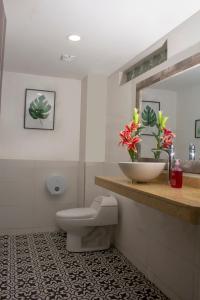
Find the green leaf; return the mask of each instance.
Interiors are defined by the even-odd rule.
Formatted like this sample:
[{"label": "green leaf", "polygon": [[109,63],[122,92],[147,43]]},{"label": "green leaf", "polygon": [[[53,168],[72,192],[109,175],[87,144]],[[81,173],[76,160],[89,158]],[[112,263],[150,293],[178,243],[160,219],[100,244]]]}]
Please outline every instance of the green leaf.
[{"label": "green leaf", "polygon": [[158,143],[160,139],[158,135],[154,132],[152,132],[152,134],[155,138]]},{"label": "green leaf", "polygon": [[34,109],[33,111],[30,107],[29,109],[29,114],[31,115],[33,119],[37,119],[38,118],[34,111]]},{"label": "green leaf", "polygon": [[155,111],[148,105],[147,105],[143,111],[142,114],[142,123],[146,128],[147,126],[154,127],[156,125],[157,119]]},{"label": "green leaf", "polygon": [[51,105],[47,104],[49,105],[46,105],[43,109],[43,113],[48,113],[51,108]]},{"label": "green leaf", "polygon": [[51,105],[47,103],[49,102],[46,100],[47,101],[43,101],[46,99],[44,95],[39,95],[35,100],[31,102],[29,108],[29,112],[30,116],[34,119],[47,119],[49,115],[50,109],[51,111]]},{"label": "green leaf", "polygon": [[44,102],[42,101],[46,98],[45,97],[44,95],[40,95],[38,98],[39,101],[42,102]]},{"label": "green leaf", "polygon": [[146,126],[142,126],[138,128],[136,134],[139,135],[140,135],[140,134],[145,127]]},{"label": "green leaf", "polygon": [[37,107],[34,103],[33,101],[30,105],[30,109],[35,110]]}]

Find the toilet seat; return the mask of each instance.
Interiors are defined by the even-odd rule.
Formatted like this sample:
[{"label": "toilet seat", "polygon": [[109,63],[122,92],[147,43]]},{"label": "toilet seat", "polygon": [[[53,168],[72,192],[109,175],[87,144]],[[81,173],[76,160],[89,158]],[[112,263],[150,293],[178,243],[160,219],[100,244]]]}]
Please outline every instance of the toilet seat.
[{"label": "toilet seat", "polygon": [[95,209],[91,208],[75,208],[73,209],[69,209],[60,211],[56,213],[56,217],[60,218],[60,219],[64,218],[62,219],[86,219],[91,218],[96,216],[97,212]]}]

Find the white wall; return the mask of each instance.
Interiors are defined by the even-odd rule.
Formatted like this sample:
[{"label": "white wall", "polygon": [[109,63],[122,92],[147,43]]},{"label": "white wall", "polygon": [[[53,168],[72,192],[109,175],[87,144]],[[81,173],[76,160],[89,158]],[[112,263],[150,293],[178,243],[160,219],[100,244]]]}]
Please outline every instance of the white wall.
[{"label": "white wall", "polygon": [[[105,158],[105,147],[106,125],[106,112],[107,90],[107,77],[102,75],[90,74],[81,81],[81,102],[80,137],[80,146],[79,157],[80,161],[79,165],[78,182],[78,206],[88,206],[91,202],[87,200],[92,198],[87,194],[86,189],[88,178],[87,173],[87,169],[91,162],[97,162],[101,164],[100,162],[104,162]],[[94,186],[94,176],[92,182],[92,186]]]},{"label": "white wall", "polygon": [[119,146],[119,132],[123,129],[124,125],[130,122],[133,109],[132,100],[132,83],[130,82],[124,85],[120,86],[118,83],[118,73],[114,73],[108,81],[108,86],[107,117],[106,124],[107,122],[106,131],[106,161],[110,162],[128,160],[129,156],[126,150]]},{"label": "white wall", "polygon": [[[0,123],[0,138],[1,142],[0,153],[0,158],[21,159],[56,160],[66,160],[75,161],[79,160],[80,117],[81,87],[81,82],[78,80],[58,78],[33,75],[5,72],[3,79],[3,86],[2,101]],[[54,131],[23,129],[24,110],[24,96],[26,88],[50,90],[56,91],[55,129]]]},{"label": "white wall", "polygon": [[168,53],[168,57],[172,57],[178,54],[178,56],[181,51],[183,51],[196,44],[199,43],[199,35],[196,29],[200,27],[200,11],[198,11],[198,12],[184,22],[179,26],[177,27],[168,34],[166,36],[168,39],[168,46],[169,44]]},{"label": "white wall", "polygon": [[105,146],[106,124],[106,111],[107,89],[107,77],[102,75],[96,75],[88,75],[87,82],[87,103],[86,138],[86,155],[85,159],[90,162],[95,161],[100,162],[105,160]]}]

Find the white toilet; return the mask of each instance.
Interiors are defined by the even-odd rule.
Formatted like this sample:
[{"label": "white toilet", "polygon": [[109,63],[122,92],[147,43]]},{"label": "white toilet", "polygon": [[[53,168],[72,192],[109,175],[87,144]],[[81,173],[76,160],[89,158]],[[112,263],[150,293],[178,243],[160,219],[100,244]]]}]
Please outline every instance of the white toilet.
[{"label": "white toilet", "polygon": [[67,232],[67,250],[73,252],[94,251],[107,249],[110,247],[112,228],[112,226],[118,223],[118,204],[116,199],[112,196],[100,196],[95,198],[93,202],[89,208],[77,208],[64,210],[56,212],[56,220],[59,227],[63,230]]}]

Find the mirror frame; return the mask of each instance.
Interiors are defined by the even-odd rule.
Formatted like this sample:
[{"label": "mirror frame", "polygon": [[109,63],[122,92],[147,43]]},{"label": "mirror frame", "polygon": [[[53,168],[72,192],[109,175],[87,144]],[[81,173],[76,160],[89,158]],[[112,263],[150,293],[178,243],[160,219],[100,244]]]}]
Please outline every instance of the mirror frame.
[{"label": "mirror frame", "polygon": [[168,78],[179,73],[191,68],[199,64],[200,64],[200,52],[198,52],[198,53],[183,60],[159,72],[136,84],[136,108],[140,109],[140,98],[142,89],[146,88],[160,81]]},{"label": "mirror frame", "polygon": [[[197,53],[163,70],[151,76],[144,80],[143,80],[136,84],[136,109],[137,107],[140,111],[140,105],[141,93],[142,89],[149,87],[154,84],[160,81],[182,72],[195,66],[200,64],[200,52]],[[200,174],[200,162],[198,161],[192,161],[186,160],[181,162],[182,164],[182,168],[185,173],[193,173]],[[139,146],[138,149],[138,155],[140,158],[141,150],[141,146]]]}]

